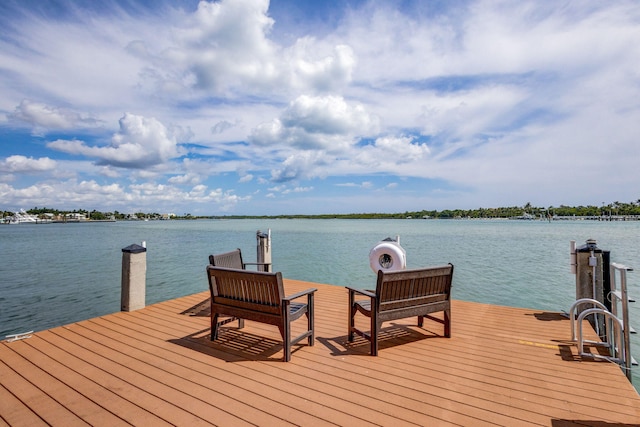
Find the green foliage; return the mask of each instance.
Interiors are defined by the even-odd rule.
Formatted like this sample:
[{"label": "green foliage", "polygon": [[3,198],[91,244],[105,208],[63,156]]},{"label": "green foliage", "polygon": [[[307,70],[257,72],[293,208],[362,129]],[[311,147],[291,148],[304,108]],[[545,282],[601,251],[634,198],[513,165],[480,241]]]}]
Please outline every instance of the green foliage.
[{"label": "green foliage", "polygon": [[[248,218],[305,219],[441,219],[494,219],[519,217],[525,214],[530,215],[536,218],[563,217],[640,216],[640,199],[632,202],[624,203],[618,201],[607,204],[603,202],[601,206],[568,206],[564,205],[544,207],[537,207],[528,202],[523,206],[499,207],[495,208],[461,209],[430,210],[408,211],[401,213],[361,213],[302,215],[298,214],[261,216],[249,215],[214,216],[194,216],[188,213],[170,218],[183,220],[206,218],[244,219]],[[164,219],[161,214],[140,212],[135,213],[135,218],[117,211],[109,212],[102,212],[95,210],[89,211],[81,209],[71,211],[54,209],[45,207],[40,208],[35,207],[26,211],[27,213],[42,217],[46,214],[60,216],[72,213],[81,213],[91,220],[107,220],[114,219],[118,220],[139,219]],[[0,211],[0,217],[5,218],[15,214],[10,211]]]}]

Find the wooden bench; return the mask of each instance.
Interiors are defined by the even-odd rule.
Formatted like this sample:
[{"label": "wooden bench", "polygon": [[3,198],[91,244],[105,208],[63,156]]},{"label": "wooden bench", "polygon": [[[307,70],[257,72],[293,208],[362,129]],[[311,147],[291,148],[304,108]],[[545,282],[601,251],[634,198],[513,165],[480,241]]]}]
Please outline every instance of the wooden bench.
[{"label": "wooden bench", "polygon": [[[211,341],[217,339],[219,327],[235,319],[245,319],[278,326],[283,340],[284,356],[284,361],[289,361],[291,357],[291,346],[307,337],[309,346],[314,346],[314,294],[317,289],[313,288],[305,290],[289,296],[285,296],[282,277],[281,273],[258,272],[220,267],[209,265],[207,269],[207,273],[211,295]],[[295,338],[291,339],[291,322],[300,318],[304,314],[307,318],[307,330]],[[306,303],[297,303],[293,301],[304,296],[308,297]],[[225,320],[219,322],[219,316],[232,316]]]},{"label": "wooden bench", "polygon": [[[418,326],[422,328],[424,317],[444,324],[444,337],[451,337],[450,324],[451,320],[450,299],[453,271],[453,265],[449,264],[445,266],[432,267],[420,269],[386,272],[379,270],[377,278],[376,292],[348,287],[349,293],[349,317],[348,338],[349,342],[353,342],[354,334],[358,334],[371,342],[371,354],[376,356],[378,352],[378,337],[383,322],[415,316],[418,316]],[[355,316],[357,311],[370,318],[370,332],[366,333],[355,328]],[[444,311],[444,319],[433,317],[429,314]],[[369,298],[356,300],[356,294]]]},{"label": "wooden bench", "polygon": [[243,260],[240,248],[232,251],[218,254],[209,255],[209,264],[221,267],[241,269],[246,269],[248,265],[258,266],[258,271],[270,271],[271,267],[271,263],[245,263]]}]

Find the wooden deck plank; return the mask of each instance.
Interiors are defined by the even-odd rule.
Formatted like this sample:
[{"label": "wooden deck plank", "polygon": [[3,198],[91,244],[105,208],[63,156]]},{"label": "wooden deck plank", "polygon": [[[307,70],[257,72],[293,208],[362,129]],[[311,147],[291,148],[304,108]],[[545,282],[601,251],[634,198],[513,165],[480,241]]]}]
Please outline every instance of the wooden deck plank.
[{"label": "wooden deck plank", "polygon": [[[71,411],[58,402],[55,398],[51,396],[26,379],[22,374],[15,371],[6,364],[15,360],[13,351],[10,351],[2,354],[2,361],[5,363],[0,363],[0,380],[3,386],[7,389],[18,399],[23,403],[24,415],[25,421],[32,418],[32,414],[37,414],[47,425],[56,426],[87,426],[89,424],[79,418]],[[39,370],[37,366],[31,366],[25,369],[28,371]],[[17,425],[27,425],[22,423],[22,415]]]},{"label": "wooden deck plank", "polygon": [[[533,357],[531,350],[524,353],[517,353],[518,346],[508,355],[501,356],[497,353],[487,356],[484,350],[477,352],[460,347],[446,346],[439,343],[437,350],[443,356],[449,352],[452,356],[459,355],[458,359],[465,364],[465,370],[471,372],[471,369],[477,369],[479,375],[485,378],[493,378],[497,379],[508,378],[521,374],[523,387],[528,387],[548,381],[555,383],[559,386],[575,379],[575,386],[587,385],[587,379],[583,378],[584,368],[585,364],[577,362],[572,365],[576,367],[573,372],[569,372],[570,368],[565,368],[568,364],[559,357],[558,350],[535,348],[536,353],[541,353],[542,359]],[[565,365],[562,370],[550,370],[549,366],[555,366],[554,360],[562,361]],[[456,363],[447,363],[447,357],[443,358],[449,369],[455,369]],[[529,370],[525,371],[518,367],[518,363],[525,363]],[[529,349],[530,347],[522,345],[520,347]],[[609,381],[606,377],[603,381]],[[456,341],[452,340],[451,345]],[[545,351],[549,353],[544,355]]]},{"label": "wooden deck plank", "polygon": [[[322,392],[332,396],[337,393],[342,394],[339,403],[345,402],[344,411],[355,410],[374,411],[379,411],[380,413],[377,418],[384,420],[385,414],[396,412],[394,419],[397,424],[412,412],[409,406],[401,411],[394,405],[389,405],[387,401],[383,400],[377,400],[372,396],[356,395],[348,392],[353,384],[347,384],[343,389],[335,391],[331,390]],[[288,382],[290,384],[297,384],[301,381],[305,382],[309,377],[314,377],[311,383],[302,388],[301,393],[308,389],[314,389],[316,393],[324,388],[312,372],[296,377],[291,377]],[[472,422],[477,425],[482,422],[480,419],[471,417],[465,414],[461,413],[458,420],[464,425]],[[416,422],[420,423],[432,416],[426,413],[418,413],[418,418],[409,422]],[[448,411],[446,417],[451,418],[456,412]],[[335,387],[335,382],[340,380],[340,377],[331,382],[331,387]],[[293,370],[287,364],[286,375]],[[381,407],[388,406],[388,408],[385,412],[381,412]],[[322,364],[330,363],[330,360],[322,360]],[[284,374],[273,373],[275,378]],[[317,361],[312,361],[313,366],[317,366]],[[153,323],[158,324],[159,316]],[[268,334],[269,331],[264,330],[262,334]],[[411,406],[415,407],[415,400]],[[349,399],[355,399],[355,401],[350,401]],[[170,319],[165,321],[169,323]],[[393,420],[387,420],[388,423]],[[258,324],[254,326],[262,326]],[[442,422],[442,418],[438,421]]]},{"label": "wooden deck plank", "polygon": [[[554,313],[457,301],[452,301],[452,339],[441,338],[442,325],[427,321],[421,330],[412,319],[384,323],[379,357],[368,356],[368,343],[361,339],[347,343],[347,291],[342,287],[285,279],[287,295],[312,286],[320,289],[316,294],[316,346],[296,345],[291,363],[282,362],[282,346],[277,327],[251,322],[238,331],[234,322],[221,329],[220,340],[213,343],[209,340],[209,317],[183,314],[209,296],[205,292],[157,304],[135,312],[110,315],[36,333],[28,340],[0,345],[0,425],[31,425],[34,420],[68,425],[74,420],[104,426],[109,418],[137,425],[158,425],[164,422],[179,425],[287,425],[480,425],[536,425],[557,427],[573,425],[636,425],[640,419],[640,398],[615,364],[581,361],[569,339],[569,321]],[[45,375],[28,374],[23,371],[35,367]],[[70,390],[74,399],[57,396]],[[367,330],[367,322],[359,318],[362,327]]]},{"label": "wooden deck plank", "polygon": [[[187,354],[180,355],[169,350],[176,347],[165,339],[160,342],[146,342],[149,338],[145,331],[137,332],[131,324],[121,325],[101,319],[84,325],[87,329],[74,331],[88,340],[97,332],[104,337],[100,345],[119,353],[113,356],[123,359],[127,357],[151,367],[162,367],[162,370],[146,369],[143,373],[148,376],[171,385],[172,387],[188,389],[191,396],[209,404],[221,411],[225,411],[246,419],[283,425],[290,419],[302,414],[271,398],[260,398],[255,390],[244,388],[240,385],[219,379],[210,364],[196,361]],[[243,401],[249,391],[253,396],[250,404]],[[127,328],[129,332],[125,337],[119,331],[120,327]],[[127,363],[126,359],[121,363]]]},{"label": "wooden deck plank", "polygon": [[[204,406],[190,398],[186,392],[170,387],[138,371],[145,366],[137,363],[121,364],[116,360],[111,359],[112,353],[107,352],[105,348],[101,346],[98,350],[90,348],[89,342],[72,338],[68,328],[57,328],[44,337],[47,341],[63,350],[77,359],[72,363],[82,364],[84,368],[83,375],[89,376],[95,381],[117,390],[123,398],[130,400],[135,404],[152,412],[170,424],[178,425],[182,423],[196,426],[225,425],[225,421],[233,421],[241,425],[241,420],[233,418],[207,421]],[[220,419],[225,414],[219,414]]]},{"label": "wooden deck plank", "polygon": [[[372,380],[362,381],[362,386],[376,390],[382,388],[389,394],[400,393],[400,390],[413,389],[425,393],[437,394],[436,399],[441,398],[452,401],[461,400],[460,405],[469,405],[473,404],[477,407],[485,408],[493,402],[503,402],[500,411],[504,412],[504,400],[509,400],[513,409],[509,415],[515,417],[515,410],[525,414],[524,418],[530,419],[531,415],[526,417],[526,413],[535,410],[537,405],[541,405],[541,408],[547,409],[548,404],[553,404],[554,399],[545,399],[541,402],[537,402],[533,399],[526,399],[527,395],[523,394],[524,398],[519,399],[507,388],[502,389],[498,387],[490,388],[475,387],[472,383],[463,381],[452,383],[445,378],[437,379],[429,375],[429,369],[409,369],[399,368],[404,361],[382,365],[378,367],[396,379],[386,381]],[[341,375],[350,379],[348,370]],[[430,404],[434,404],[434,398],[429,396]],[[559,410],[565,408],[558,405]]]},{"label": "wooden deck plank", "polygon": [[[617,366],[607,362],[584,362],[577,356],[575,343],[569,343],[569,321],[567,319],[561,322],[556,323],[556,330],[545,329],[550,337],[533,337],[529,340],[520,336],[507,340],[500,340],[497,345],[491,345],[489,341],[479,347],[484,352],[491,355],[491,360],[498,360],[498,363],[492,363],[496,369],[512,369],[514,373],[520,368],[519,362],[524,361],[531,376],[527,381],[532,380],[542,375],[553,373],[553,377],[560,377],[562,383],[573,380],[586,386],[588,381],[595,379],[602,385],[609,383],[618,389],[621,385],[611,373],[620,370]],[[471,325],[466,325],[462,334],[466,334],[481,345],[483,339],[474,337],[482,334],[482,329],[476,329]],[[627,382],[624,386],[624,394],[633,388],[631,384]],[[508,353],[501,349],[501,345],[510,345],[511,347]],[[548,367],[558,367],[563,369],[553,370]],[[609,365],[608,369],[602,366]],[[562,350],[568,353],[562,354]],[[590,373],[586,377],[584,373]]]},{"label": "wooden deck plank", "polygon": [[[293,408],[302,408],[309,414],[301,413],[297,415],[303,420],[311,414],[310,422],[318,423],[321,419],[330,422],[347,422],[351,425],[359,425],[364,422],[348,412],[354,407],[344,403],[344,399],[329,395],[331,402],[323,402],[322,395],[326,394],[322,390],[301,388],[295,381],[283,382],[281,378],[282,373],[281,352],[280,350],[274,359],[270,354],[266,363],[253,366],[240,365],[235,362],[243,362],[244,358],[233,356],[218,350],[212,349],[207,337],[191,341],[187,339],[180,343],[178,348],[172,347],[168,351],[179,352],[182,357],[196,358],[205,366],[207,371],[217,367],[223,370],[217,373],[223,375],[233,373],[236,383],[253,394],[263,394],[264,398],[285,402]],[[137,339],[146,340],[145,331],[151,326],[167,328],[168,337],[175,336],[185,332],[191,332],[190,328],[181,333],[175,329],[176,324],[168,319],[163,321],[157,312],[150,320],[141,317],[136,320],[135,325],[131,322],[127,322],[126,327],[141,332]],[[281,350],[281,346],[276,340],[255,337],[263,342],[267,342],[268,346]],[[217,356],[222,360],[223,364],[219,366],[211,356]],[[194,354],[193,350],[203,353],[201,358]],[[269,369],[272,365],[277,365],[275,372]],[[288,362],[286,369],[292,364]],[[252,344],[258,341],[248,341]]]},{"label": "wooden deck plank", "polygon": [[[47,334],[43,333],[39,335],[40,340],[29,342],[30,346],[17,351],[34,364],[55,373],[58,379],[64,381],[67,385],[80,393],[87,399],[100,407],[99,418],[100,423],[110,421],[110,414],[115,415],[127,425],[135,422],[158,426],[170,424],[153,414],[135,405],[128,400],[123,398],[112,390],[97,383],[82,375],[81,364],[70,354],[52,344],[47,339]],[[111,419],[112,425],[118,425],[117,420]],[[66,361],[66,365],[60,361]]]},{"label": "wooden deck plank", "polygon": [[18,425],[21,423],[34,427],[47,425],[42,418],[28,408],[24,403],[11,393],[3,386],[0,385],[0,426]]},{"label": "wooden deck plank", "polygon": [[[197,358],[192,349],[186,348],[184,344],[178,346],[168,341],[175,341],[175,337],[183,333],[193,333],[193,320],[188,318],[185,321],[191,326],[182,332],[176,333],[175,324],[175,320],[167,319],[164,327],[166,330],[166,335],[160,337],[160,342],[153,337],[162,332],[163,325],[156,315],[149,320],[147,315],[152,311],[148,310],[146,315],[136,316],[136,319],[126,318],[118,319],[118,316],[113,316],[109,320],[116,323],[120,320],[124,323],[114,327],[119,328],[126,328],[131,333],[138,331],[138,335],[132,335],[133,341],[147,342],[157,346],[152,351],[157,352],[162,351],[163,345],[172,355],[162,357],[170,357],[177,361],[177,357],[188,357],[187,361],[196,358]],[[274,378],[268,377],[262,385],[267,396],[273,395],[273,383]],[[216,360],[211,358],[208,354],[204,354],[200,363],[207,369],[211,369],[212,363]],[[223,364],[224,370],[220,374],[226,374],[231,365]],[[250,372],[245,374],[247,378],[258,379]],[[219,354],[225,359],[229,360],[229,356],[220,352]],[[279,362],[282,356],[278,355],[273,360]],[[321,407],[321,412],[329,412],[326,407]],[[272,341],[271,346],[277,345],[276,341]],[[208,347],[205,346],[204,351],[209,352]],[[208,334],[208,329],[205,325],[204,329]],[[104,319],[96,319],[97,322]],[[245,394],[248,390],[243,390]],[[269,403],[273,406],[273,401]],[[260,371],[256,374],[261,375]],[[254,394],[255,390],[251,389]],[[288,400],[292,400],[290,396]]]},{"label": "wooden deck plank", "polygon": [[[439,384],[432,392],[443,395],[442,390],[450,387],[447,376],[454,376],[457,368],[455,365],[445,373],[445,377],[438,381],[430,381],[428,373],[434,369],[434,365],[420,371],[420,367],[414,366],[410,363],[407,363],[407,355],[406,355],[387,365],[385,370],[402,386],[403,381],[409,381],[414,374],[421,378],[420,390],[424,392],[429,388],[430,384]],[[456,387],[455,383],[451,388],[452,392],[461,394],[464,398],[465,404],[470,404],[473,397],[474,390],[466,390],[468,384],[460,384]],[[496,389],[493,396],[484,389],[483,394],[500,401],[503,390]],[[354,371],[359,368],[365,369],[369,369],[368,365],[363,367],[361,361],[355,361]],[[375,388],[385,387],[389,390],[389,384],[377,384],[366,384],[370,387]],[[410,360],[420,359],[416,355],[408,355]],[[530,407],[530,404],[526,402],[525,407]],[[483,401],[481,406],[487,408]],[[377,364],[385,362],[376,361]],[[402,366],[402,368],[395,368],[398,366]],[[439,356],[444,358],[444,354]],[[455,357],[454,353],[451,357]],[[409,364],[409,369],[406,368]]]},{"label": "wooden deck plank", "polygon": [[[572,395],[565,392],[561,393],[559,393],[561,398],[563,395],[566,399],[566,396],[572,397]],[[539,372],[535,372],[532,374],[532,378],[537,378],[537,376],[541,374]],[[565,409],[563,408],[567,405],[563,402],[560,407],[560,409]],[[547,345],[553,346],[554,344],[553,342],[549,342]],[[528,349],[525,354],[527,354],[531,353]],[[545,402],[540,403],[545,406],[547,406]],[[597,411],[593,411],[596,413],[593,415],[598,416]],[[529,316],[531,316],[531,313],[528,313]],[[544,390],[540,393],[544,393],[545,391]],[[516,310],[516,312],[521,312],[518,310]],[[567,328],[568,326],[568,320],[567,322]],[[524,349],[524,345],[520,345],[523,347]],[[615,367],[613,368],[617,369],[619,368]],[[547,370],[548,372],[548,368],[544,368]],[[551,376],[552,379],[555,376]],[[619,382],[618,380],[618,385],[620,385]],[[499,370],[496,372],[500,372]],[[568,327],[567,330],[568,332]],[[444,340],[447,341],[449,340]],[[556,348],[557,350],[557,345]],[[549,356],[544,356],[547,357]],[[555,399],[550,399],[553,400]]]},{"label": "wooden deck plank", "polygon": [[[354,408],[359,408],[359,406],[347,403],[343,406],[345,411],[354,410]],[[167,327],[173,327],[176,323],[171,319],[166,319],[166,323]],[[149,323],[150,326],[159,324],[159,317],[157,317]],[[337,405],[339,406],[343,404],[343,399],[337,399],[333,404],[334,406]],[[274,374],[274,377],[269,380],[270,381],[277,380],[279,374]],[[288,382],[290,383],[294,383],[298,382],[301,378],[298,379],[294,379]],[[399,423],[402,418],[400,417],[394,420],[396,424]],[[397,412],[399,409],[392,405],[391,409]],[[344,418],[346,413],[340,414],[340,416],[344,423]],[[326,414],[327,410],[321,407],[322,412]],[[344,393],[346,390],[339,390],[338,393]],[[422,414],[422,421],[424,421],[425,414]],[[158,311],[159,314],[156,316],[161,316],[162,311]],[[131,328],[131,323],[129,322],[126,324]],[[307,391],[303,388],[300,393]],[[145,334],[146,327],[142,330]],[[151,313],[151,310],[147,310],[147,313]],[[315,391],[316,395],[318,391],[316,387]],[[336,393],[330,393],[331,397]],[[383,418],[380,414],[377,418]],[[286,392],[291,394],[290,389]],[[268,333],[268,331],[263,331],[263,333]],[[390,419],[386,422],[391,422],[392,420]],[[326,407],[327,403],[322,404]],[[277,346],[277,343],[274,339],[274,342]],[[368,414],[366,415],[369,417],[372,415]],[[188,328],[192,328],[191,324]],[[282,366],[280,363],[278,366]],[[255,326],[260,326],[259,324]],[[262,371],[265,370],[261,368]],[[269,327],[273,329],[273,327]],[[467,419],[468,422],[468,416]]]},{"label": "wooden deck plank", "polygon": [[[599,414],[596,413],[593,415],[597,416]],[[570,410],[568,413],[567,411],[567,414],[571,414]],[[565,410],[564,409],[563,407],[561,408],[559,409],[561,409]]]},{"label": "wooden deck plank", "polygon": [[[31,344],[38,342],[39,336],[21,346],[14,346],[15,353],[6,355],[4,360],[12,365],[14,369],[20,371],[24,378],[36,386],[49,396],[53,396],[63,406],[73,412],[75,416],[93,425],[100,423],[108,423],[113,426],[128,425],[122,419],[115,416],[111,413],[105,412],[101,406],[86,398],[75,389],[66,384],[64,380],[67,372],[58,364],[54,362],[53,366],[49,364],[50,358],[32,347]],[[56,372],[55,377],[48,372]]]}]

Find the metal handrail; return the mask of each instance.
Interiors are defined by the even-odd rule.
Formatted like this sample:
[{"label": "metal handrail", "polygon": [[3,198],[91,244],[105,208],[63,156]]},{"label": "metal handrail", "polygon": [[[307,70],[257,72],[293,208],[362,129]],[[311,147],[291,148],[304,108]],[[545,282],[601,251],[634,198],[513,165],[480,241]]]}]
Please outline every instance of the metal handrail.
[{"label": "metal handrail", "polygon": [[[622,321],[616,317],[608,310],[600,308],[592,308],[584,311],[578,316],[578,354],[582,357],[600,358],[615,362],[619,364],[625,363],[628,358],[624,346],[621,352],[613,342],[609,342],[612,355],[611,357],[590,353],[584,352],[584,343],[582,330],[583,321],[586,316],[600,314],[606,317],[608,317],[615,327],[617,339],[615,343],[619,343],[622,338]],[[630,378],[630,370],[628,375]]]},{"label": "metal handrail", "polygon": [[[620,321],[623,335],[622,339],[625,369],[625,373],[630,382],[632,380],[631,369],[633,363],[633,359],[630,352],[630,335],[631,327],[629,323],[628,305],[629,299],[627,291],[626,272],[634,270],[622,264],[616,263],[611,263],[610,275],[611,279],[611,289],[610,296],[615,297],[616,301],[612,301],[612,312],[617,318],[617,306],[619,301],[622,306],[622,319]],[[618,294],[616,287],[616,271],[620,272],[620,291]]]},{"label": "metal handrail", "polygon": [[[575,301],[570,308],[569,313],[569,318],[571,321],[571,340],[576,342],[576,334],[575,329],[576,320],[575,313],[576,309],[579,305],[586,304],[592,304],[604,310],[607,310],[607,308],[604,304],[597,300],[589,298],[583,298]],[[597,342],[589,341],[592,343],[596,343]]]}]

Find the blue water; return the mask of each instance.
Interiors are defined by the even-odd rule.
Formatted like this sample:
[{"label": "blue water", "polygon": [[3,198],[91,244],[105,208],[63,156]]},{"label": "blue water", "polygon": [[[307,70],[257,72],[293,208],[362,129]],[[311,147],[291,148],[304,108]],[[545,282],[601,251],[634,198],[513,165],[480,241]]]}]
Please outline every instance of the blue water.
[{"label": "blue water", "polygon": [[[271,229],[273,265],[284,277],[341,286],[371,287],[376,279],[369,266],[368,252],[379,240],[399,235],[401,244],[407,253],[407,267],[412,268],[451,262],[455,265],[453,297],[457,299],[551,311],[568,310],[575,298],[575,276],[569,272],[569,241],[575,239],[580,246],[589,238],[597,239],[599,248],[611,251],[611,260],[640,269],[640,221],[622,222],[568,221],[445,220],[216,220],[125,222],[82,224],[0,225],[0,339],[8,334],[49,328],[118,311],[120,307],[122,248],[147,241],[147,304],[207,290],[205,268],[209,254],[241,247],[246,262],[256,261],[256,231]],[[628,277],[629,294],[640,300],[640,272],[629,272]],[[640,331],[640,303],[631,304],[631,324]],[[640,341],[636,334],[632,338],[632,355],[640,361]],[[638,387],[640,376],[636,372],[633,383]]]}]

